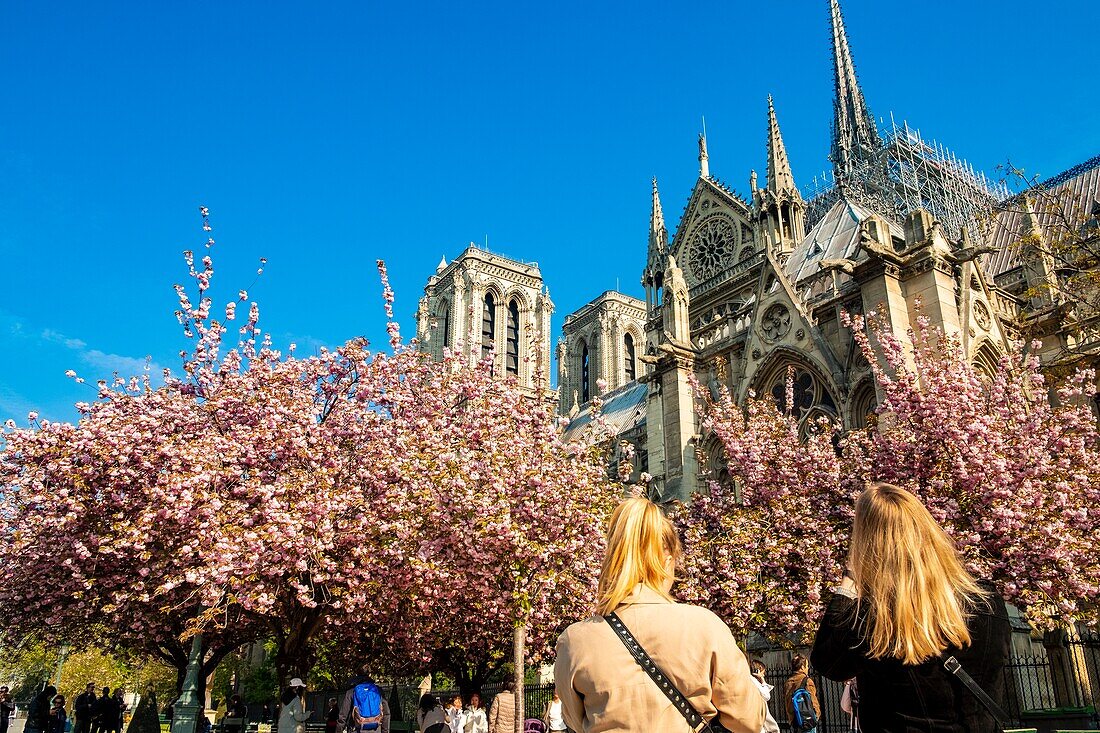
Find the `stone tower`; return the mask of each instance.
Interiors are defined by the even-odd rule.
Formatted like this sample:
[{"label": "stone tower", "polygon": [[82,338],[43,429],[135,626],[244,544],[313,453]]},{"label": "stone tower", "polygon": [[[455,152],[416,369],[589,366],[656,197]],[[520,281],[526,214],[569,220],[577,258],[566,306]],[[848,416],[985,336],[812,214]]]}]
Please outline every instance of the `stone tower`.
[{"label": "stone tower", "polygon": [[520,262],[470,246],[451,264],[442,259],[435,274],[429,278],[417,312],[417,331],[421,347],[440,360],[445,351],[458,351],[473,361],[491,358],[494,373],[504,378],[513,377],[525,388],[548,387],[550,364],[550,323],[553,307],[537,264]]},{"label": "stone tower", "polygon": [[601,393],[598,383],[602,383],[603,391],[611,392],[644,376],[644,365],[640,358],[644,354],[646,309],[642,301],[615,291],[607,291],[565,318],[563,336],[558,346],[559,392],[559,409],[564,414],[569,414],[575,406],[579,408]]}]

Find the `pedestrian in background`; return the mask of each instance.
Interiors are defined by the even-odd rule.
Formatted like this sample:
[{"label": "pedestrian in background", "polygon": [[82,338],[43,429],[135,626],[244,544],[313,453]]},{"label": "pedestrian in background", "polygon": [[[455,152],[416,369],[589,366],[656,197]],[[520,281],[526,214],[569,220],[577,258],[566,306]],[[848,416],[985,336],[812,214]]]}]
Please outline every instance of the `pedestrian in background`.
[{"label": "pedestrian in background", "polygon": [[489,710],[488,719],[488,733],[510,733],[514,730],[516,715],[515,683],[513,679],[508,679],[503,682],[501,691],[495,696]]},{"label": "pedestrian in background", "polygon": [[92,733],[91,728],[97,705],[94,683],[90,682],[86,685],[85,691],[74,700],[74,723],[72,733]]},{"label": "pedestrian in background", "polygon": [[461,695],[455,694],[451,698],[444,710],[451,733],[462,733],[465,723],[465,712],[463,709],[463,703]]},{"label": "pedestrian in background", "polygon": [[326,733],[337,733],[340,714],[340,710],[337,698],[331,696],[328,700],[328,708],[326,714]]},{"label": "pedestrian in background", "polygon": [[915,495],[892,484],[878,483],[866,489],[856,501],[846,576],[832,595],[816,636],[812,654],[814,666],[826,677],[840,682],[856,677],[859,691],[859,722],[865,731],[934,731],[938,733],[991,733],[1002,729],[996,717],[962,681],[947,670],[947,661],[953,657],[994,703],[1004,705],[1004,670],[1010,650],[1011,628],[1003,598],[981,587],[965,567],[955,545]]},{"label": "pedestrian in background", "polygon": [[464,728],[464,733],[488,733],[488,721],[486,711],[482,705],[481,695],[475,692],[470,696],[469,703],[467,707],[467,715]]},{"label": "pedestrian in background", "polygon": [[309,719],[311,713],[305,709],[304,695],[306,687],[304,682],[299,678],[293,678],[281,697],[282,707],[279,717],[278,728],[278,733],[304,733],[304,722]]},{"label": "pedestrian in background", "polygon": [[96,699],[92,707],[92,733],[104,733],[109,723],[111,700],[109,687],[102,687],[101,696]]},{"label": "pedestrian in background", "polygon": [[[657,505],[640,496],[623,501],[612,513],[598,585],[596,616],[569,626],[558,639],[555,680],[567,726],[582,733],[597,730],[684,732],[692,729],[680,708],[669,701],[675,694],[684,698],[705,720],[719,723],[734,733],[759,733],[764,717],[759,691],[753,683],[745,657],[726,624],[706,608],[676,603],[670,594],[682,549],[676,530]],[[635,658],[620,634],[630,634],[660,672],[669,689],[652,679]]]},{"label": "pedestrian in background", "polygon": [[[799,730],[803,733],[813,733],[820,722],[820,702],[818,697],[815,683],[809,674],[809,660],[801,654],[794,654],[791,659],[791,663],[794,673],[785,681],[784,690],[788,719],[792,725],[792,729]],[[804,688],[808,694],[816,724],[796,729],[795,696],[795,692]]]},{"label": "pedestrian in background", "polygon": [[7,733],[10,721],[16,710],[16,706],[12,701],[8,686],[0,686],[0,733]]},{"label": "pedestrian in background", "polygon": [[53,697],[51,707],[49,713],[49,733],[65,733],[67,717],[65,706],[66,699],[63,695],[58,694]]},{"label": "pedestrian in background", "polygon": [[560,698],[556,690],[552,693],[552,698],[548,703],[544,711],[543,718],[547,731],[569,731],[562,714],[562,706]]},{"label": "pedestrian in background", "polygon": [[430,693],[425,693],[420,698],[417,715],[417,723],[420,733],[443,733],[447,728],[447,721],[446,716],[436,697]]},{"label": "pedestrian in background", "polygon": [[56,688],[52,685],[48,685],[33,699],[28,708],[28,717],[25,726],[25,733],[48,733],[50,725],[50,712],[53,698],[57,692]]},{"label": "pedestrian in background", "polygon": [[762,661],[758,659],[751,659],[749,663],[753,680],[758,688],[764,702],[765,710],[765,719],[761,729],[761,733],[779,733],[780,729],[777,722],[772,715],[768,706],[773,689],[772,685],[766,682],[765,677],[766,667]]}]

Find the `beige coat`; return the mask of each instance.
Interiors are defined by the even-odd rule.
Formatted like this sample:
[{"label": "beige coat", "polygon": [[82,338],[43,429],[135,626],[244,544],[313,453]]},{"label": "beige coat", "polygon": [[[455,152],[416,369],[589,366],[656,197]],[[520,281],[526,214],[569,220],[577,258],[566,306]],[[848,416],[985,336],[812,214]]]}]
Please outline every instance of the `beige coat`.
[{"label": "beige coat", "polygon": [[494,698],[490,708],[488,719],[488,733],[513,733],[515,724],[516,708],[515,694],[506,690],[501,690]]},{"label": "beige coat", "polygon": [[[715,615],[702,607],[667,602],[651,589],[642,585],[615,611],[652,659],[707,720],[719,714],[721,723],[733,733],[760,733],[767,706],[752,680],[746,658],[737,645],[728,627]],[[691,732],[686,720],[630,655],[624,644],[601,616],[571,625],[558,639],[555,681],[567,726],[582,733],[613,733],[631,731]]]}]

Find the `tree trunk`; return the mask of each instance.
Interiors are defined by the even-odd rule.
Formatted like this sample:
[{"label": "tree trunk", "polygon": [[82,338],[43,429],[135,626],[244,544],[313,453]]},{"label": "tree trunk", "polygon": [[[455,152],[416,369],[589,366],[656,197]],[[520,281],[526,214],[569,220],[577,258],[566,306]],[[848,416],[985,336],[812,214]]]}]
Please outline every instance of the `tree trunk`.
[{"label": "tree trunk", "polygon": [[291,678],[299,677],[305,680],[315,661],[315,654],[311,644],[313,633],[320,627],[321,615],[311,614],[302,623],[293,626],[286,632],[277,635],[278,646],[273,660],[277,673],[280,692],[288,686]]},{"label": "tree trunk", "polygon": [[525,692],[524,688],[525,662],[526,618],[521,622],[516,624],[514,631],[514,645],[515,693],[515,724],[514,733],[523,733],[525,718]]}]

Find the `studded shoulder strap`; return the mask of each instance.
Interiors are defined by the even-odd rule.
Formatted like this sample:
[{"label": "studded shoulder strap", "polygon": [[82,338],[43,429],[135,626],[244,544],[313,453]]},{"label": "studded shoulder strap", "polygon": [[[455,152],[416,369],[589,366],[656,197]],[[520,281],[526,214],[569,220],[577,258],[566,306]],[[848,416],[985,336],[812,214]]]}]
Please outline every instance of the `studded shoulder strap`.
[{"label": "studded shoulder strap", "polygon": [[604,617],[639,665],[673,704],[696,733],[722,733],[727,730],[716,719],[708,722],[657,666],[616,613],[613,612]]}]

